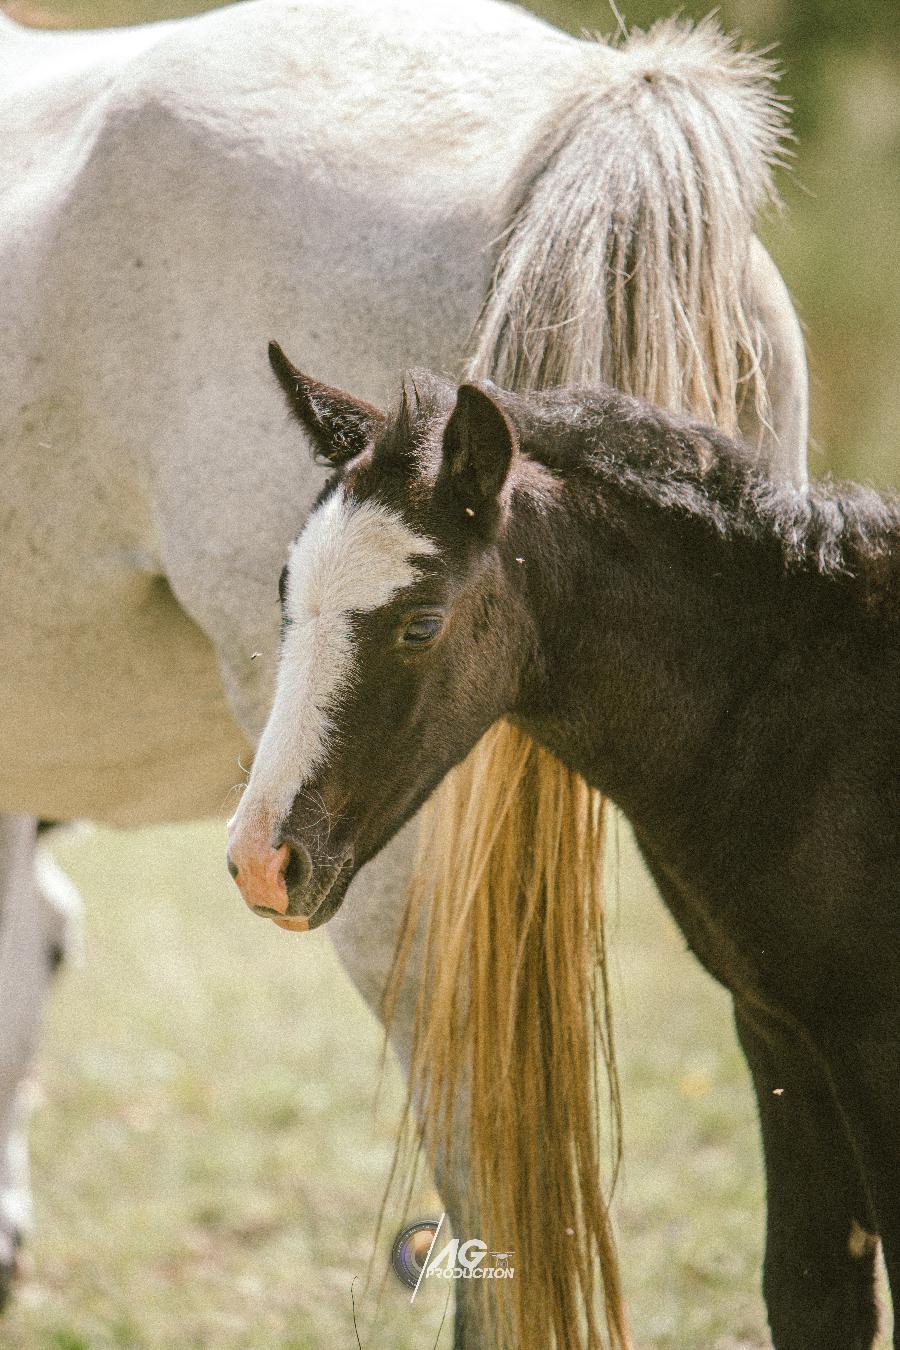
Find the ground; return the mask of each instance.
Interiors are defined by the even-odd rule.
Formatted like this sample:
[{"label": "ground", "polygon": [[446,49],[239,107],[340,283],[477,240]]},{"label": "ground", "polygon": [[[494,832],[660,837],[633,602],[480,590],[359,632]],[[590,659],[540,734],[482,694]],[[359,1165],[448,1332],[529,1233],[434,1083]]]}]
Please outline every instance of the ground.
[{"label": "ground", "polygon": [[[414,1305],[390,1277],[379,1298],[362,1290],[401,1097],[392,1067],[374,1112],[381,1044],[378,1030],[338,967],[325,934],[287,935],[247,913],[225,871],[221,824],[130,833],[83,832],[56,843],[56,856],[81,886],[88,904],[86,963],[64,974],[56,992],[38,1075],[38,1103],[33,1130],[37,1223],[18,1300],[0,1326],[3,1350],[166,1350],[205,1346],[221,1350],[354,1350],[351,1291],[354,1278],[363,1350],[432,1350],[444,1305],[440,1290],[424,1289]],[[644,1350],[751,1350],[768,1345],[758,1283],[764,1209],[753,1100],[723,995],[694,963],[638,866],[624,831],[618,887],[611,883],[613,975],[626,1097],[626,1165],[618,1209],[622,1259],[636,1342]],[[412,1208],[415,1217],[435,1212],[436,1199],[423,1181]],[[388,1239],[403,1219],[396,1205],[387,1215]],[[387,1262],[385,1241],[376,1258],[376,1289]],[[449,1317],[439,1344],[451,1343]]]}]

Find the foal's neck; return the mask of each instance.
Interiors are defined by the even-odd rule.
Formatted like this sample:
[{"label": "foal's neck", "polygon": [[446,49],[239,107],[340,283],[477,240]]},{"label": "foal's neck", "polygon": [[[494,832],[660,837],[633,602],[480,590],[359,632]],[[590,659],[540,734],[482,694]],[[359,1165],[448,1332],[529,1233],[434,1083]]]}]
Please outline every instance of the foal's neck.
[{"label": "foal's neck", "polygon": [[659,418],[649,410],[645,423],[632,410],[626,437],[610,451],[607,433],[585,471],[566,473],[558,513],[528,525],[516,544],[521,556],[548,560],[530,587],[545,659],[524,697],[518,720],[531,734],[619,804],[639,827],[689,830],[734,788],[734,756],[741,757],[741,710],[749,700],[764,705],[773,667],[803,621],[808,577],[789,575],[776,525],[738,519],[754,476],[747,454],[713,433],[692,443],[688,428],[677,445],[653,444],[661,434]]}]

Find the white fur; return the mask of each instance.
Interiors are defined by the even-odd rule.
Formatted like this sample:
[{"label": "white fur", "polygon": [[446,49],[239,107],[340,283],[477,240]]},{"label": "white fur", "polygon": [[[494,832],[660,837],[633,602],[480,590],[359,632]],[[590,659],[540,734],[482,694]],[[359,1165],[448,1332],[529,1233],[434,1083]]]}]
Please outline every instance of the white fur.
[{"label": "white fur", "polygon": [[256,754],[248,786],[230,827],[232,847],[238,854],[246,831],[270,843],[300,788],[327,757],[331,714],[353,677],[354,647],[352,613],[376,610],[388,602],[397,591],[411,584],[418,574],[412,558],[435,553],[434,542],[413,532],[397,514],[375,502],[354,503],[340,487],[312,516],[290,551],[285,615],[288,622],[284,634],[273,706]]}]

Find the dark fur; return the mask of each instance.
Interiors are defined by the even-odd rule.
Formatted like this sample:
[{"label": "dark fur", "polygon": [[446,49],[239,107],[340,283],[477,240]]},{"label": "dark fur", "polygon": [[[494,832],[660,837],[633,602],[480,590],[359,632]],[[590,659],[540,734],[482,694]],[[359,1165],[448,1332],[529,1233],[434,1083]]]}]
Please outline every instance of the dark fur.
[{"label": "dark fur", "polygon": [[[874,1247],[857,1230],[880,1233],[895,1300],[900,1290],[900,680],[900,509],[869,491],[818,484],[805,491],[763,478],[748,451],[710,428],[674,418],[608,389],[517,397],[482,384],[461,394],[433,376],[416,376],[403,413],[343,470],[340,480],[352,497],[377,496],[438,542],[441,551],[417,584],[359,624],[359,678],[336,717],[343,746],[314,789],[345,812],[336,830],[360,862],[377,850],[494,719],[509,716],[623,808],[665,900],[702,963],[733,994],[738,1031],[756,1087],[766,1157],[768,1228],[764,1289],[777,1350],[867,1350],[875,1336]],[[405,616],[424,607],[445,612],[444,631],[429,652],[406,653],[400,641]],[[290,828],[308,841],[309,818],[297,807]]]}]

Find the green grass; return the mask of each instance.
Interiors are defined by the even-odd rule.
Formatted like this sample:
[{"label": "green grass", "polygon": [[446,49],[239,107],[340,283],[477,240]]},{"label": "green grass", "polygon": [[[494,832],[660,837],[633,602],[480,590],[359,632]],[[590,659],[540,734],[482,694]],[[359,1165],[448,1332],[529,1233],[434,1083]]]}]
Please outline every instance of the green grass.
[{"label": "green grass", "polygon": [[[40,1067],[41,1098],[33,1128],[37,1225],[19,1298],[0,1328],[3,1350],[80,1350],[84,1347],[355,1350],[349,1285],[366,1270],[402,1093],[390,1070],[377,1116],[372,1114],[381,1042],[379,1031],[338,967],[325,934],[288,935],[249,916],[224,871],[221,825],[126,833],[84,832],[57,843],[57,856],[82,889],[88,905],[86,964],[64,975],[56,992]],[[626,1163],[619,1213],[622,1258],[637,1344],[662,1350],[734,1350],[767,1345],[759,1288],[763,1203],[754,1107],[723,993],[696,967],[626,844],[613,916],[614,982],[625,1085]],[[392,1280],[380,1300],[361,1298],[360,1333],[365,1350],[431,1350],[443,1308],[440,1291],[425,1289],[413,1307]],[[432,1213],[437,1201],[423,1182],[412,1211]],[[403,1217],[393,1208],[386,1224],[391,1236]]]},{"label": "green grass", "polygon": [[[299,943],[246,913],[222,868],[222,829],[216,825],[189,829],[79,835],[58,847],[58,855],[88,899],[87,964],[63,977],[52,1013],[41,1074],[46,1105],[38,1111],[34,1132],[38,1235],[31,1251],[33,1270],[0,1339],[9,1346],[336,1346],[353,1344],[350,1280],[365,1271],[378,1199],[390,1160],[399,1088],[391,1079],[380,1119],[372,1120],[381,1037],[336,965],[326,937]],[[413,1325],[401,1297],[388,1297],[366,1344],[403,1347],[433,1323],[433,1311],[423,1307]]]}]

